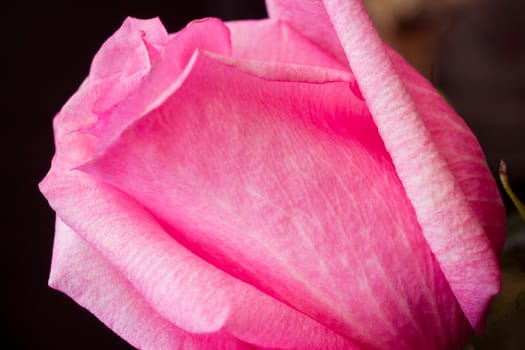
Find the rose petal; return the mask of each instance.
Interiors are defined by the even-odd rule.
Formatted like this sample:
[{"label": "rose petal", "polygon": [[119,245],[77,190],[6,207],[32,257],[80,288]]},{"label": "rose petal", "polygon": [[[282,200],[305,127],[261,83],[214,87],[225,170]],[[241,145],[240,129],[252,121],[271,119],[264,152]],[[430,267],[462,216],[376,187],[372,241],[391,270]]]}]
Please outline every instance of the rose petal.
[{"label": "rose petal", "polygon": [[[391,155],[398,174],[413,205],[426,238],[440,265],[467,318],[475,329],[480,331],[483,318],[490,300],[499,290],[500,281],[498,264],[493,250],[483,228],[472,210],[448,165],[445,161],[420,115],[417,107],[405,89],[404,84],[387,55],[383,44],[373,26],[362,3],[357,1],[326,0],[326,7],[353,70],[387,148]],[[466,162],[482,162],[483,158],[477,157],[471,160],[468,155],[460,154],[454,158]]]},{"label": "rose petal", "polygon": [[413,210],[397,177],[390,159],[362,102],[347,89],[348,82],[330,82],[272,81],[270,77],[244,72],[209,55],[198,54],[183,81],[159,107],[129,126],[101,156],[81,168],[130,194],[164,222],[170,233],[194,252],[221,268],[284,301],[355,342],[360,347],[374,349],[418,349],[424,344],[429,348],[451,348],[464,334],[464,317],[422,235]]},{"label": "rose petal", "polygon": [[428,81],[413,68],[399,55],[392,50],[387,48],[392,62],[403,80],[408,91],[413,99],[443,158],[454,175],[458,184],[465,196],[479,222],[483,227],[492,245],[494,251],[498,256],[502,251],[505,235],[505,210],[497,187],[491,174],[487,169],[483,152],[476,138],[465,123]]},{"label": "rose petal", "polygon": [[243,343],[224,332],[215,333],[211,335],[197,335],[188,333],[178,328],[157,314],[124,276],[93,248],[79,237],[76,233],[59,219],[57,218],[52,263],[49,284],[54,288],[61,290],[82,306],[89,310],[110,328],[135,347],[142,349],[254,349],[250,345]]},{"label": "rose petal", "polygon": [[[385,145],[391,155],[398,174],[416,212],[424,234],[466,315],[472,326],[479,332],[483,315],[491,298],[499,289],[499,271],[494,248],[499,252],[503,238],[504,213],[493,179],[484,164],[482,153],[467,127],[461,123],[450,108],[444,108],[445,104],[437,94],[425,84],[397,58],[395,68],[367,15],[362,1],[292,1],[268,0],[268,6],[271,17],[282,19],[294,27],[309,27],[308,36],[322,47],[330,47],[337,57],[342,47],[366,99]],[[443,112],[438,123],[435,112],[429,112],[436,105]],[[330,36],[326,28],[333,28],[338,35]],[[462,136],[452,144],[449,140],[458,135]],[[493,216],[487,213],[495,211]]]},{"label": "rose petal", "polygon": [[[143,207],[121,192],[94,179],[81,172],[72,169],[81,162],[91,158],[96,147],[97,138],[91,133],[74,132],[96,117],[91,110],[92,105],[103,93],[101,81],[89,77],[56,117],[54,122],[57,149],[50,172],[42,182],[40,188],[58,214],[91,247],[101,254],[107,263],[122,275],[117,280],[125,278],[155,314],[154,318],[160,317],[187,331],[200,332],[227,332],[247,342],[269,348],[351,349],[353,345],[330,330],[280,302],[265,295],[254,288],[229,276],[190,253],[171,238]],[[54,286],[77,298],[68,288],[68,280],[75,271],[66,274],[55,272],[52,279]],[[55,270],[69,269],[67,261],[56,258]],[[85,304],[90,309],[100,315],[97,305]],[[197,26],[207,21],[201,21],[192,26]]]},{"label": "rose petal", "polygon": [[203,49],[220,54],[228,55],[232,52],[228,28],[218,19],[210,18],[192,22],[171,38],[165,47],[162,56],[151,69],[154,74],[149,74],[138,88],[133,92],[133,96],[106,113],[101,118],[95,131],[102,141],[97,146],[100,151],[107,145],[105,141],[111,142],[124,128],[135,120],[156,107],[163,98],[162,94],[168,94],[177,87],[184,78],[182,74],[192,55],[196,49]]},{"label": "rose petal", "polygon": [[[352,349],[352,344],[310,319],[281,303],[261,293],[252,287],[230,277],[184,249],[164,231],[145,209],[119,191],[100,183],[78,171],[70,171],[59,173],[55,167],[42,183],[41,188],[58,214],[69,221],[89,244],[103,254],[104,258],[120,272],[133,286],[153,311],[188,332],[217,332],[222,329],[242,340],[266,347],[324,349]],[[64,276],[54,277],[54,286],[62,289],[59,279]]]},{"label": "rose petal", "polygon": [[[55,127],[55,138],[58,143],[66,142],[70,133],[78,131],[89,131],[96,123],[104,112],[120,102],[133,90],[138,86],[144,76],[148,73],[152,63],[151,50],[161,51],[168,38],[166,31],[158,19],[142,20],[127,18],[122,25],[102,46],[95,56],[91,66],[89,78],[83,82],[83,86],[88,86],[84,90],[82,99],[76,99],[73,103],[81,104],[86,106],[84,113],[74,117],[64,118],[59,121],[60,117],[55,119],[55,123],[62,123],[60,128]],[[90,147],[86,150],[83,143],[82,147],[74,146],[81,153],[90,152]],[[69,149],[69,145],[61,144],[57,147]],[[74,152],[69,157],[75,157],[80,155]],[[75,109],[69,101],[70,108]]]}]

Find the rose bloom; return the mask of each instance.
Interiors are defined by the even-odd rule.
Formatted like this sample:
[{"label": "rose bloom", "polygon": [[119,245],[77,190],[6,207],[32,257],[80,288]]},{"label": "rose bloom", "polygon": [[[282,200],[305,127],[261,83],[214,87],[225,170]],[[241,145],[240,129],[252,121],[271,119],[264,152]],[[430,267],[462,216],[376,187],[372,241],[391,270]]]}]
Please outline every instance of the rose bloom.
[{"label": "rose bloom", "polygon": [[379,39],[360,0],[268,0],[269,19],[227,22],[212,18],[195,21],[176,34],[168,34],[158,19],[144,20],[129,18],[103,45],[94,58],[88,77],[54,119],[56,150],[51,169],[39,186],[57,215],[50,285],[70,296],[136,348],[153,349],[458,349],[472,331],[481,331],[488,302],[499,289],[498,256],[503,244],[504,208],[478,142],[462,120],[425,79]]}]

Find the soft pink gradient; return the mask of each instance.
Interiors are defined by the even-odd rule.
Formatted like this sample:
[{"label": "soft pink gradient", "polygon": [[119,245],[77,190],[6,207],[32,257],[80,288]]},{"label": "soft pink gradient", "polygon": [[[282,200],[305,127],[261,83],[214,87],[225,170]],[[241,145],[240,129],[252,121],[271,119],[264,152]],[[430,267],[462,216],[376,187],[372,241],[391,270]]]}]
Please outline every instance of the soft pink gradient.
[{"label": "soft pink gradient", "polygon": [[39,186],[58,216],[50,285],[68,294],[135,347],[151,349],[457,349],[473,327],[480,330],[488,301],[499,289],[498,255],[503,241],[504,213],[499,194],[473,134],[426,80],[379,40],[360,1],[274,1],[268,1],[270,20],[223,22],[211,18],[192,22],[179,33],[169,36],[158,20],[127,19],[95,56],[88,78],[55,118],[56,153],[49,173]]}]

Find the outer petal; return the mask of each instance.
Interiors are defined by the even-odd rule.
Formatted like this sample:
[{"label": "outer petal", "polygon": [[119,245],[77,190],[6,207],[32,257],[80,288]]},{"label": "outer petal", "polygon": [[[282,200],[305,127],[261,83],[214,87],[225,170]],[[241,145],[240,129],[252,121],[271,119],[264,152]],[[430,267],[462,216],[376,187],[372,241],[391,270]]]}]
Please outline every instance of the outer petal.
[{"label": "outer petal", "polygon": [[[139,204],[123,193],[81,172],[74,170],[75,166],[93,157],[97,139],[94,134],[77,131],[98,118],[92,111],[92,106],[104,93],[103,84],[108,81],[90,76],[66,105],[55,119],[55,131],[57,150],[50,172],[39,186],[59,217],[81,237],[87,245],[95,250],[96,254],[89,249],[89,256],[102,256],[105,263],[96,262],[101,269],[109,269],[111,277],[124,294],[131,293],[133,302],[137,301],[138,312],[151,312],[150,322],[171,322],[175,333],[218,333],[205,339],[227,338],[226,333],[246,342],[270,348],[353,349],[352,344],[325,327],[250,286],[228,275],[194,255],[169,236],[159,223]],[[113,325],[119,317],[116,313],[106,314],[90,295],[82,296],[81,291],[70,284],[81,265],[73,266],[60,258],[67,249],[57,248],[52,279],[52,285],[63,290],[94,312],[118,332],[127,338],[130,324]],[[101,289],[94,278],[82,285],[84,290],[92,283],[93,294]],[[78,256],[83,256],[85,249],[76,237],[71,244],[79,249]],[[63,223],[58,223],[57,237],[62,237]],[[142,340],[132,335],[130,341],[135,344],[142,344]],[[146,332],[143,336],[148,343],[154,335]],[[118,311],[133,313],[133,310],[118,306]],[[188,337],[189,344],[193,344],[193,337],[183,336],[182,341]],[[63,243],[61,238],[57,238],[57,247]],[[168,335],[166,341],[176,341]],[[128,293],[129,287],[135,290]]]},{"label": "outer petal", "polygon": [[64,292],[78,303],[92,312],[109,327],[135,347],[143,349],[252,349],[252,347],[223,332],[210,335],[197,335],[188,333],[178,328],[156,313],[126,278],[102,256],[59,219],[57,220],[52,264],[49,285]]},{"label": "outer petal", "polygon": [[[457,120],[457,116],[442,100],[420,77],[414,78],[414,72],[406,68],[406,64],[395,56],[396,70],[368,17],[361,1],[292,1],[268,0],[271,15],[289,22],[291,26],[312,26],[310,37],[321,45],[329,46],[337,54],[343,48],[351,68],[365,97],[379,131],[392,158],[400,178],[414,208],[426,239],[429,244],[472,326],[478,330],[489,300],[499,290],[499,271],[494,250],[500,251],[503,234],[503,208],[493,180],[484,164],[482,152],[465,125]],[[442,111],[441,122],[437,121],[435,113],[425,111],[436,106]],[[326,37],[320,27],[335,29],[336,36]],[[319,16],[312,12],[312,8],[320,8]],[[459,136],[459,140],[449,144],[450,139]],[[494,216],[488,213],[495,209]]]},{"label": "outer petal", "polygon": [[[75,226],[87,243],[101,253],[107,260],[135,289],[156,314],[183,330],[192,333],[207,333],[224,332],[250,343],[270,348],[352,349],[353,345],[336,334],[296,311],[222,272],[189,252],[172,239],[142,207],[115,189],[102,185],[77,171],[67,175],[50,174],[43,185],[46,195],[59,214]],[[66,275],[55,275],[52,285],[69,294]],[[97,315],[97,304],[85,305]],[[71,294],[76,301],[78,294]]]},{"label": "outer petal", "polygon": [[426,79],[422,76],[399,55],[392,50],[387,48],[387,52],[401,77],[416,106],[443,158],[452,172],[479,222],[482,226],[492,245],[494,251],[498,256],[502,251],[505,235],[505,210],[498,189],[484,160],[484,155],[475,136],[464,122]]},{"label": "outer petal", "polygon": [[81,168],[131,195],[162,221],[169,232],[193,251],[222,269],[254,285],[340,333],[364,349],[387,349],[452,348],[462,337],[464,319],[453,295],[422,235],[412,207],[406,197],[387,152],[363,103],[346,88],[348,81],[322,81],[314,77],[320,70],[311,70],[311,76],[300,75],[294,80],[272,80],[274,72],[286,68],[243,70],[249,65],[240,61],[237,65],[201,53],[195,57],[183,83],[154,110],[132,124],[97,158]]}]

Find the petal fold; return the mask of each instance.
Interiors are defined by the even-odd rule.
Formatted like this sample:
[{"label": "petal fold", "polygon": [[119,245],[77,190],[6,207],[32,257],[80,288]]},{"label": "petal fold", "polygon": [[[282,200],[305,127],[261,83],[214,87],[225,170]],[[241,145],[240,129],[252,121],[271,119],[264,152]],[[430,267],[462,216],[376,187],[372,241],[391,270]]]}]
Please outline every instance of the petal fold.
[{"label": "petal fold", "polygon": [[90,70],[90,76],[95,79],[103,79],[115,75],[122,77],[133,75],[139,70],[143,70],[151,63],[149,54],[145,44],[146,41],[150,47],[162,48],[168,40],[168,34],[158,18],[148,20],[144,20],[128,17],[123,23],[121,27],[104,43],[94,58]]},{"label": "petal fold", "polygon": [[197,350],[214,348],[227,349],[254,349],[249,345],[244,343],[226,333],[222,332],[209,335],[197,335],[188,333],[178,328],[157,314],[124,276],[93,248],[79,237],[73,230],[57,218],[56,225],[53,255],[49,284],[54,288],[60,290],[69,296],[82,306],[89,310],[110,328],[135,347],[142,349],[193,349]]},{"label": "petal fold", "polygon": [[213,18],[192,21],[182,30],[174,35],[165,46],[162,55],[151,68],[151,72],[132,93],[132,97],[124,101],[111,110],[106,112],[99,118],[95,132],[101,138],[97,145],[99,152],[118,135],[122,129],[144,114],[157,107],[163,98],[163,94],[169,94],[172,90],[176,89],[184,75],[183,73],[196,49],[201,49],[225,55],[231,55],[230,37],[228,29],[220,20]]}]

